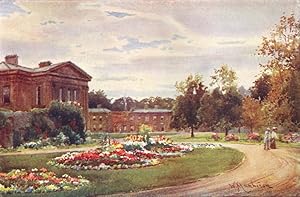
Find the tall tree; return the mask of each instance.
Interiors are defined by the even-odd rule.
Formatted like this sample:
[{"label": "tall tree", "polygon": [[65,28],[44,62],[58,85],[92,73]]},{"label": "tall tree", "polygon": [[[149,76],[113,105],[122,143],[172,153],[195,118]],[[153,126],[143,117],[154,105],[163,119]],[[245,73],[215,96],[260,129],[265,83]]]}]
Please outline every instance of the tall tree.
[{"label": "tall tree", "polygon": [[232,70],[228,65],[224,64],[225,65],[220,65],[222,66],[218,69],[215,69],[214,71],[214,75],[211,76],[212,81],[210,85],[212,86],[215,85],[224,93],[225,93],[233,89],[234,90],[238,89],[237,88],[237,82],[236,84],[237,77],[235,71]]},{"label": "tall tree", "polygon": [[200,117],[202,125],[203,126],[207,128],[210,128],[212,131],[216,129],[219,122],[222,118],[223,114],[221,113],[223,112],[222,108],[224,99],[224,95],[222,93],[219,89],[220,88],[216,88],[211,92],[206,92],[203,96],[201,100],[201,104],[199,109],[198,112],[198,116]]},{"label": "tall tree", "polygon": [[263,118],[263,114],[261,108],[262,108],[261,103],[257,100],[253,98],[249,97],[245,97],[243,100],[242,109],[243,125],[250,129],[251,132],[253,132],[253,129],[259,129],[263,124],[264,119]]},{"label": "tall tree", "polygon": [[89,108],[98,108],[96,107],[101,106],[102,108],[106,108],[111,109],[111,99],[108,99],[106,95],[103,90],[97,90],[99,91],[92,90],[92,91],[88,93],[89,104]]},{"label": "tall tree", "polygon": [[240,124],[241,116],[241,111],[242,95],[239,94],[237,87],[237,79],[236,72],[227,65],[221,65],[220,69],[215,69],[214,74],[211,78],[212,80],[211,85],[217,85],[217,86],[221,91],[223,95],[222,101],[221,99],[220,102],[220,114],[218,122],[218,126],[225,130],[225,135],[227,135],[229,131],[232,127],[237,126]]},{"label": "tall tree", "polygon": [[[292,104],[293,109],[292,120],[295,124],[300,126],[300,53],[299,53],[296,58],[295,63],[294,61],[295,68],[296,68],[294,72],[292,72],[291,80],[290,81],[289,94]],[[299,47],[300,49],[300,46]]]},{"label": "tall tree", "polygon": [[203,84],[202,76],[197,74],[195,75],[189,75],[186,80],[176,83],[176,88],[179,94],[176,99],[173,112],[172,122],[172,126],[179,129],[190,128],[191,132],[191,137],[194,137],[194,129],[199,126],[199,117],[197,116],[197,112],[200,106],[200,101],[202,97],[206,91],[206,87]]},{"label": "tall tree", "polygon": [[279,124],[285,127],[288,125],[292,124],[293,107],[292,104],[293,102],[290,95],[288,93],[289,87],[291,84],[291,77],[293,76],[293,72],[298,69],[298,64],[293,63],[299,53],[300,31],[300,21],[296,19],[294,15],[289,16],[281,16],[279,24],[277,24],[268,37],[263,37],[263,41],[258,50],[258,55],[264,56],[268,58],[268,61],[264,64],[260,64],[264,72],[271,75],[271,89],[264,103],[264,109],[268,114],[269,120],[268,124]]},{"label": "tall tree", "polygon": [[264,73],[254,82],[254,86],[250,88],[251,93],[251,97],[257,99],[261,101],[264,101],[267,97],[271,89],[271,75],[269,75]]}]

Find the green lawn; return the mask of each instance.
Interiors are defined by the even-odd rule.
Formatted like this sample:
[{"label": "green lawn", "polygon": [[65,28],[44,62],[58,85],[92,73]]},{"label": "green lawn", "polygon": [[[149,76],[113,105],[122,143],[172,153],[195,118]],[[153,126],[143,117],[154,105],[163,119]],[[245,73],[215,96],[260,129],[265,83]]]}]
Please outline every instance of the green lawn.
[{"label": "green lawn", "polygon": [[[200,133],[195,133],[195,137],[193,138],[191,138],[189,133],[181,134],[170,136],[171,139],[175,142],[213,142],[228,143],[247,144],[256,144],[260,145],[263,144],[263,141],[258,142],[256,141],[251,141],[247,140],[247,136],[245,133],[235,134],[236,135],[240,137],[240,140],[238,141],[225,141],[224,138],[225,134],[223,133],[219,133],[219,134],[221,138],[219,141],[216,141],[211,138],[211,132],[202,132]],[[277,140],[277,144],[278,148],[300,148],[300,143],[284,143]]]},{"label": "green lawn", "polygon": [[23,155],[17,156],[0,156],[0,161],[1,171],[6,172],[14,168],[22,168],[26,169],[46,167],[60,175],[66,173],[75,176],[81,175],[93,182],[91,187],[80,191],[72,192],[63,192],[31,195],[24,195],[27,196],[91,196],[98,194],[111,194],[115,193],[137,191],[159,187],[182,184],[195,181],[201,178],[206,177],[213,176],[225,171],[233,168],[241,162],[244,156],[243,153],[233,149],[227,148],[223,149],[197,149],[191,153],[179,158],[172,158],[164,160],[163,163],[157,166],[135,169],[100,171],[78,171],[61,169],[54,167],[46,166],[47,161],[54,157],[61,155],[59,154]]}]

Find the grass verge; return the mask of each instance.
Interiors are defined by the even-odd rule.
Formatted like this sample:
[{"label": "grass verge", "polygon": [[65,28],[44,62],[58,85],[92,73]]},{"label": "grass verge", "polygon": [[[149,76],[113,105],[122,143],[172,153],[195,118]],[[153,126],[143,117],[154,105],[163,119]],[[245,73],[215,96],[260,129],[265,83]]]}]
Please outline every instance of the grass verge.
[{"label": "grass verge", "polygon": [[[123,192],[130,192],[161,187],[176,185],[192,182],[205,177],[213,176],[233,168],[241,162],[244,156],[243,153],[233,149],[227,148],[222,149],[196,149],[191,153],[179,158],[171,158],[164,160],[161,165],[151,167],[136,169],[100,171],[78,171],[61,169],[47,166],[46,162],[55,157],[61,155],[57,153],[53,154],[27,155],[21,155],[17,157],[13,156],[0,156],[0,165],[2,169],[1,171],[8,171],[15,168],[21,168],[26,169],[46,167],[60,175],[67,173],[73,176],[81,175],[90,180],[92,183],[91,187],[79,191],[67,192],[59,192],[43,194],[13,195],[17,196],[92,196],[100,194],[111,194]],[[12,195],[2,195],[5,196],[14,196]]]}]

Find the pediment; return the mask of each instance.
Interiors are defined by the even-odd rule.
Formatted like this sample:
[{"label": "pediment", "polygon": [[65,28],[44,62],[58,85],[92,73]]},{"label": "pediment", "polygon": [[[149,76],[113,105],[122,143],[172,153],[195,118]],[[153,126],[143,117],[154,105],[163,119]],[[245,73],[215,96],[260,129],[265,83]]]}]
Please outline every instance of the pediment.
[{"label": "pediment", "polygon": [[56,67],[55,68],[50,70],[51,73],[57,74],[61,76],[69,77],[74,78],[79,78],[90,81],[91,80],[91,76],[89,75],[77,66],[75,64],[71,63],[67,63],[60,65]]}]

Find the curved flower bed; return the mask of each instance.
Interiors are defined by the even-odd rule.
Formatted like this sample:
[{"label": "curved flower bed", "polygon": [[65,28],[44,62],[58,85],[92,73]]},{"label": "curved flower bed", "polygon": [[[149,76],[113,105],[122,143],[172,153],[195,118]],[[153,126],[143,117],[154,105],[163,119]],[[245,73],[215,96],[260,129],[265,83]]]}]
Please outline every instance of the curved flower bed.
[{"label": "curved flower bed", "polygon": [[41,193],[59,191],[65,191],[76,190],[82,187],[89,185],[89,180],[84,179],[80,176],[76,178],[65,174],[61,177],[57,177],[55,173],[51,172],[44,168],[40,169],[32,169],[31,171],[27,171],[18,169],[13,170],[7,173],[0,173],[0,196],[2,192],[3,193]]},{"label": "curved flower bed", "polygon": [[142,167],[154,165],[157,165],[159,162],[160,155],[150,152],[137,150],[133,151],[127,151],[123,149],[116,149],[112,151],[90,150],[92,151],[79,152],[67,153],[48,162],[48,164],[56,166],[62,168],[68,168],[78,170],[94,170],[115,169],[122,169]]},{"label": "curved flower bed", "polygon": [[143,136],[130,136],[126,138],[124,143],[114,141],[109,145],[96,150],[92,150],[83,152],[79,152],[67,153],[48,162],[49,165],[51,165],[62,168],[68,168],[76,170],[96,170],[119,169],[136,168],[149,166],[153,166],[159,164],[164,157],[176,157],[192,151],[194,149],[190,146],[186,145],[179,145],[171,144],[172,142],[166,138],[163,137],[149,138],[147,142]]},{"label": "curved flower bed", "polygon": [[156,165],[160,163],[164,157],[178,157],[190,152],[195,148],[217,148],[220,146],[213,144],[198,145],[194,144],[173,144],[172,141],[165,137],[161,136],[152,138],[148,138],[140,136],[128,136],[123,143],[114,141],[110,144],[99,149],[82,152],[77,152],[67,153],[48,162],[49,165],[51,165],[62,168],[68,168],[76,170],[98,170],[119,169],[136,168]]}]

